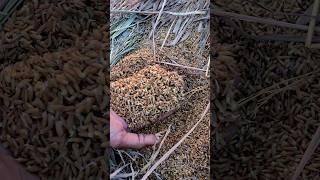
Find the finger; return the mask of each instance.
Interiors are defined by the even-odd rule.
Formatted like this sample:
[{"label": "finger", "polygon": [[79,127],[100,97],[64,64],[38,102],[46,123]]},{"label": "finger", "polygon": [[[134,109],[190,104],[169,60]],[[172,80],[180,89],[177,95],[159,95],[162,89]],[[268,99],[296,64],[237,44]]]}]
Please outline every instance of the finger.
[{"label": "finger", "polygon": [[127,130],[128,129],[128,125],[127,124],[124,120],[123,118],[122,118],[118,115],[112,110],[110,112],[110,118],[117,120],[117,122],[120,122],[122,124],[123,128]]},{"label": "finger", "polygon": [[142,134],[126,133],[123,137],[119,146],[121,147],[119,148],[131,148],[138,149],[143,148],[145,147],[154,145],[157,141],[157,139],[155,135],[151,134],[148,135]]},{"label": "finger", "polygon": [[124,119],[117,115],[119,119],[119,120],[123,126],[124,129],[127,130],[128,130],[128,126]]},{"label": "finger", "polygon": [[10,156],[9,156],[2,154],[0,156],[0,169],[1,179],[21,179],[36,180],[40,180],[40,178],[33,175],[26,171],[26,169],[20,165],[17,161]]}]

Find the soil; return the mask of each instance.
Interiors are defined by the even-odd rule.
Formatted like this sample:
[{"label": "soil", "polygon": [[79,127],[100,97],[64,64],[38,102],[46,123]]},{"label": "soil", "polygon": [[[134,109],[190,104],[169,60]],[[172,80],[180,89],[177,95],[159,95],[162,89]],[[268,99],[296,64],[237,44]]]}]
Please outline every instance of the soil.
[{"label": "soil", "polygon": [[[212,82],[219,91],[215,93],[214,106],[216,114],[216,125],[211,129],[215,133],[213,137],[211,166],[212,178],[217,179],[287,179],[291,177],[303,155],[319,123],[319,75],[319,51],[305,48],[303,43],[298,43],[275,41],[259,41],[248,38],[236,28],[235,24],[247,31],[261,36],[277,34],[292,34],[304,37],[305,32],[265,25],[238,21],[232,25],[229,20],[217,17],[213,19],[214,24],[212,28],[216,35],[215,41],[222,43],[226,46],[232,46],[233,61],[224,61],[225,67],[236,67],[233,78],[226,82],[221,74],[215,74]],[[232,12],[269,18],[295,23],[297,17],[288,14],[301,13],[308,8],[310,1],[271,1],[262,5],[261,4],[239,1],[234,1],[228,4],[224,1],[215,1],[219,6]],[[300,179],[319,179],[319,147],[315,152],[303,171]],[[222,62],[218,52],[214,61]]]}]

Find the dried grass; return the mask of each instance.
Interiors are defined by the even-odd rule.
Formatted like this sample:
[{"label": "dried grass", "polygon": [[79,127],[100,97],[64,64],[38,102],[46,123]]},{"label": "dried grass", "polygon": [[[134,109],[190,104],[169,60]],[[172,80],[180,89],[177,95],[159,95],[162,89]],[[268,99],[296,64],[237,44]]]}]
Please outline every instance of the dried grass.
[{"label": "dried grass", "polygon": [[[161,142],[158,147],[155,151],[157,145],[156,143],[153,147],[154,152],[151,154],[150,158],[144,157],[146,156],[142,154],[137,151],[131,150],[124,151],[116,150],[112,150],[111,153],[112,160],[111,161],[111,170],[110,179],[114,179],[115,180],[124,178],[135,179],[140,176],[144,174],[150,167],[159,154],[162,146],[164,145],[166,139],[170,133],[171,131],[171,126],[169,126],[169,127],[161,141]],[[139,167],[135,164],[138,163],[138,160],[143,160],[146,164],[140,169],[137,168]],[[121,157],[121,161],[122,162],[117,165],[115,164],[116,160],[114,159],[115,155],[116,154]],[[153,173],[156,178],[161,180],[160,175],[156,172],[154,171]],[[156,134],[160,139],[161,137],[163,132],[160,132]],[[126,155],[124,158],[122,154]],[[139,170],[134,170],[134,168],[138,169]],[[130,168],[128,167],[130,164]]]},{"label": "dried grass", "polygon": [[[311,18],[309,25],[308,31],[306,39],[305,46],[310,48],[311,46],[312,40],[315,30],[316,24],[316,20],[315,18]],[[312,16],[314,16],[318,15],[319,8],[320,2],[319,0],[315,0],[314,3],[312,11]]]},{"label": "dried grass", "polygon": [[21,0],[1,0],[0,3],[0,30],[2,29],[3,25],[9,17],[13,12],[23,1]]},{"label": "dried grass", "polygon": [[[149,38],[155,39],[156,31],[163,27],[170,27],[164,40],[161,47],[168,46],[174,46],[181,42],[187,40],[193,29],[198,29],[201,34],[201,38],[198,43],[199,47],[199,55],[204,49],[204,47],[209,37],[209,0],[191,1],[169,1],[169,2],[158,0],[155,3],[153,0],[141,1],[128,5],[128,1],[122,0],[124,1],[111,1],[111,11],[112,27],[124,27],[116,33],[119,36],[123,33],[133,35],[124,37],[122,41],[117,40],[120,38],[115,36],[111,38],[112,45],[111,48],[111,62],[112,66],[128,53],[137,48],[133,45],[137,45],[141,38],[138,34],[142,33],[133,31],[138,24],[142,24],[142,29],[148,25],[151,20],[152,27],[149,33]],[[168,38],[170,34],[174,35],[173,39]],[[153,46],[156,52],[156,45],[154,41]],[[138,17],[144,20],[135,20]],[[124,23],[117,24],[117,22],[122,22]]]},{"label": "dried grass", "polygon": [[[248,22],[252,22],[256,23],[267,24],[277,26],[294,29],[307,31],[309,29],[308,26],[291,23],[281,21],[277,21],[269,18],[257,17],[245,15],[239,13],[227,12],[223,10],[217,9],[213,9],[212,14],[218,16],[227,17],[237,19]],[[316,32],[320,32],[320,28],[316,28],[314,29]]]},{"label": "dried grass", "polygon": [[303,169],[307,163],[310,159],[312,155],[315,151],[318,146],[319,146],[320,142],[320,127],[318,127],[318,128],[313,136],[313,137],[308,147],[295,171],[293,176],[292,176],[291,180],[297,180],[299,176],[303,170]]}]

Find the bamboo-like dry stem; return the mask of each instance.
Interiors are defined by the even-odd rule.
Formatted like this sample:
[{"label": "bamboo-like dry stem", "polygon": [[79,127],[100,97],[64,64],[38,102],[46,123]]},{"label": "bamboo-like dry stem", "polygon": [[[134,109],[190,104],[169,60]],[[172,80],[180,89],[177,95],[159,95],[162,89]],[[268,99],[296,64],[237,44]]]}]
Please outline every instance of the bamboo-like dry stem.
[{"label": "bamboo-like dry stem", "polygon": [[[305,43],[305,46],[309,48],[311,47],[312,40],[314,33],[314,31],[316,23],[316,19],[314,18],[313,18],[310,20],[309,27]],[[312,16],[316,16],[318,13],[319,9],[319,5],[320,1],[319,0],[315,0],[314,3],[312,12]]]},{"label": "bamboo-like dry stem", "polygon": [[161,16],[162,14],[167,1],[168,0],[164,0],[163,4],[160,11],[159,12],[159,13],[153,28],[152,29],[151,36],[152,34],[153,45],[154,57],[154,61],[156,61],[156,50],[155,35],[155,31],[158,24]]},{"label": "bamboo-like dry stem", "polygon": [[296,169],[292,178],[290,179],[292,180],[296,180],[301,173],[306,164],[309,160],[316,149],[320,143],[320,126],[319,126],[310,143],[299,164]]},{"label": "bamboo-like dry stem", "polygon": [[156,63],[160,63],[173,66],[179,67],[187,69],[195,70],[199,71],[206,72],[206,70],[198,68],[186,66],[184,65],[176,64],[165,62],[159,62],[159,61]]},{"label": "bamboo-like dry stem", "polygon": [[210,65],[210,57],[209,55],[208,62],[206,72],[206,77],[208,77]]},{"label": "bamboo-like dry stem", "polygon": [[168,30],[164,40],[163,41],[162,45],[160,49],[161,50],[162,50],[170,34],[171,30],[173,26],[176,22],[176,18],[177,19],[176,17],[173,22],[171,24]]},{"label": "bamboo-like dry stem", "polygon": [[110,174],[110,179],[112,179],[126,167],[130,164],[126,164],[121,167],[117,169],[117,170]]},{"label": "bamboo-like dry stem", "polygon": [[315,43],[317,44],[312,44],[311,43],[310,48],[315,49],[320,49],[320,43]]},{"label": "bamboo-like dry stem", "polygon": [[[184,12],[179,12],[163,11],[162,13],[171,15],[176,16],[182,16],[199,15],[205,15],[207,11],[205,10],[200,10],[196,11]],[[110,10],[111,13],[124,13],[141,14],[149,15],[152,14],[159,14],[160,11],[143,11],[127,10],[122,10],[119,9],[115,10]]]},{"label": "bamboo-like dry stem", "polygon": [[[243,21],[259,23],[266,24],[274,25],[277,26],[290,28],[300,30],[304,30],[304,31],[308,30],[308,26],[291,23],[280,21],[275,20],[271,19],[268,19],[257,17],[245,15],[240,14],[231,12],[227,12],[222,10],[215,9],[211,11],[212,14],[217,16],[228,17],[238,19]],[[316,27],[315,30],[316,32],[320,32],[320,28]]]},{"label": "bamboo-like dry stem", "polygon": [[155,160],[160,152],[161,148],[163,145],[166,139],[171,131],[171,126],[173,125],[170,125],[165,135],[160,143],[160,144],[156,152],[153,154],[152,155],[149,161],[141,170],[141,172],[145,172],[152,164]]}]

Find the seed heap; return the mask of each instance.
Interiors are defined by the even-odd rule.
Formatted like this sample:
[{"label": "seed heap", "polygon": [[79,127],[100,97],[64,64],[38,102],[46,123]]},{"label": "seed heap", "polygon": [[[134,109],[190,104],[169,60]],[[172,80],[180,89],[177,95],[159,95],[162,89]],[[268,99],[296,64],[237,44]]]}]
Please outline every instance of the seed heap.
[{"label": "seed heap", "polygon": [[[155,126],[151,126],[141,129],[139,132],[148,134],[151,133],[166,131],[171,124],[171,131],[169,135],[166,139],[160,151],[159,157],[160,157],[176,144],[194,125],[199,119],[209,100],[209,78],[205,76],[201,71],[198,75],[197,71],[169,66],[165,66],[166,69],[170,67],[174,70],[183,75],[184,83],[185,99],[182,106],[174,115],[158,124]],[[164,163],[157,168],[157,171],[162,179],[210,179],[208,176],[209,172],[209,168],[210,127],[210,115],[208,113],[203,120],[184,142],[175,151],[174,156],[171,156],[163,162]],[[192,38],[188,39],[177,46],[165,48],[165,46],[161,51],[157,51],[159,61],[169,62],[169,58],[180,64],[192,67],[203,68],[207,63],[208,54],[199,57],[195,55],[196,49],[193,45],[196,34],[191,34]],[[145,157],[149,157],[152,152],[145,150],[143,154],[149,154]],[[146,163],[141,163],[141,169]],[[148,47],[149,43],[146,43],[145,47]],[[150,179],[156,179],[155,176]],[[163,39],[164,39],[166,34],[165,33]]]},{"label": "seed heap", "polygon": [[143,48],[136,51],[136,52],[129,55],[125,57],[115,66],[112,69],[111,76],[110,74],[111,80],[115,80],[119,78],[124,78],[130,76],[136,72],[142,69],[147,66],[155,64],[153,60],[154,58],[152,51],[151,50],[146,48]]},{"label": "seed heap", "polygon": [[118,113],[125,118],[128,123],[129,129],[136,130],[155,122],[162,115],[178,109],[183,96],[184,83],[182,77],[175,72],[170,72],[162,68],[158,65],[154,65],[146,67],[129,77],[120,79],[111,83],[111,107]]},{"label": "seed heap", "polygon": [[108,98],[104,91],[106,87],[107,64],[105,58],[106,51],[104,42],[106,42],[102,32],[106,29],[102,28],[93,33],[92,37],[87,38],[83,37],[74,47],[53,53],[48,53],[42,56],[33,56],[29,59],[6,67],[0,73],[0,111],[1,115],[0,136],[1,143],[12,152],[14,157],[30,171],[45,179],[93,179],[102,178],[107,175],[107,169],[105,149],[107,145],[107,130],[106,112],[108,108]]},{"label": "seed heap", "polygon": [[[158,156],[160,157],[165,153],[185,135],[194,125],[200,117],[208,102],[209,94],[209,79],[202,72],[195,74],[199,71],[191,71],[188,69],[179,68],[171,66],[160,66],[169,71],[173,71],[173,70],[183,77],[184,83],[184,95],[183,105],[170,117],[160,123],[140,129],[138,133],[145,133],[145,134],[161,132],[168,130],[168,127],[171,126],[171,130],[162,147]],[[209,149],[210,143],[209,134],[209,125],[210,117],[208,112],[208,114],[199,125],[192,133],[176,150],[173,157],[171,156],[163,162],[164,163],[157,168],[157,171],[162,179],[209,179]],[[177,46],[166,48],[164,47],[161,51],[157,51],[157,60],[160,61],[170,62],[169,59],[183,65],[192,67],[203,68],[207,63],[207,54],[201,57],[195,53],[193,43],[194,45],[194,38],[190,38]],[[135,163],[135,169],[142,169],[145,165],[145,161],[139,158]],[[147,48],[151,47],[146,36],[143,41],[142,46]],[[141,152],[145,157],[150,157],[152,152],[146,149]],[[149,50],[149,54],[153,59],[153,52]],[[155,179],[157,178],[154,174],[150,179]],[[123,65],[124,64],[128,63],[122,60]],[[164,39],[166,34],[164,32],[164,37],[161,39]],[[138,179],[142,177],[137,176]],[[193,32],[191,36],[194,36]]]},{"label": "seed heap", "polygon": [[[242,70],[242,77],[247,81],[242,83],[238,90],[242,93],[229,98],[245,98],[260,93],[261,95],[249,102],[241,106],[242,112],[237,114],[229,110],[227,105],[221,103],[218,109],[217,115],[220,122],[220,127],[215,138],[214,153],[212,160],[214,171],[214,177],[218,179],[225,177],[246,177],[249,179],[284,179],[291,177],[318,126],[319,120],[320,95],[319,94],[319,72],[306,76],[302,75],[315,71],[319,65],[317,60],[320,56],[318,52],[311,52],[300,47],[300,53],[294,53],[294,59],[286,58],[280,60],[281,65],[277,65],[277,57],[287,55],[289,50],[295,47],[289,47],[285,45],[272,45],[258,43],[245,50],[244,48],[235,53],[245,60],[247,67]],[[318,149],[313,155],[311,160],[304,169],[302,175],[304,179],[314,179],[317,175],[320,162],[320,153]],[[289,84],[280,84],[274,87],[274,82],[279,82],[279,78],[288,79],[303,76],[303,77],[287,82]],[[229,114],[237,117],[228,122],[222,119]],[[278,93],[273,93],[287,86],[291,86],[290,90],[284,90]],[[259,51],[256,54],[254,48],[260,45],[264,51]],[[262,89],[268,88],[269,94],[262,93]],[[261,64],[257,63],[257,59],[261,60]],[[265,49],[271,49],[266,52]]]},{"label": "seed heap", "polygon": [[[220,25],[211,29],[219,33],[219,41],[233,43],[237,48],[232,49],[241,78],[239,85],[233,97],[224,92],[229,92],[230,86],[220,86],[221,94],[216,95],[216,107],[219,125],[213,138],[212,155],[211,159],[213,179],[290,179],[293,174],[319,124],[320,105],[319,80],[319,61],[320,55],[318,50],[304,49],[303,44],[251,41],[231,33],[237,30],[233,25],[215,23]],[[250,6],[241,5],[234,8],[240,1],[228,2],[228,11],[238,12],[261,17],[274,18],[292,22],[296,20],[288,20],[287,13],[303,12],[312,1],[271,1],[260,6],[252,1]],[[299,179],[319,179],[320,154],[318,147],[306,165]],[[238,102],[239,111],[232,111],[228,103],[222,103],[228,100]],[[275,14],[262,13],[264,11],[273,12],[281,4],[282,8],[276,16],[279,18],[271,17]],[[256,31],[257,27],[249,29],[258,34],[274,34],[273,31]],[[291,34],[292,30],[273,28],[280,34]],[[255,27],[254,23],[243,23],[242,27]],[[226,114],[237,117],[232,119],[226,118]],[[253,97],[250,101],[244,102],[247,97]],[[249,0],[241,3],[250,3]]]},{"label": "seed heap", "polygon": [[218,117],[214,116],[215,122],[216,124],[216,120],[223,121],[233,120],[237,118],[234,111],[237,107],[237,104],[233,98],[236,96],[237,90],[235,87],[239,85],[240,78],[238,70],[239,66],[236,65],[236,61],[233,54],[231,50],[232,48],[225,45],[219,44],[215,49],[216,53],[212,64],[212,70],[213,68],[211,82],[213,91],[211,91],[211,97],[214,102],[214,106],[213,107]]},{"label": "seed heap", "polygon": [[45,53],[59,50],[66,48],[72,47],[81,35],[85,36],[92,33],[93,29],[96,29],[100,26],[106,24],[105,10],[107,9],[106,2],[101,0],[97,1],[76,0],[62,1],[61,0],[55,1],[33,1],[25,1],[21,9],[15,11],[9,19],[0,33],[0,63],[11,62],[28,59],[32,55],[41,55]]}]

